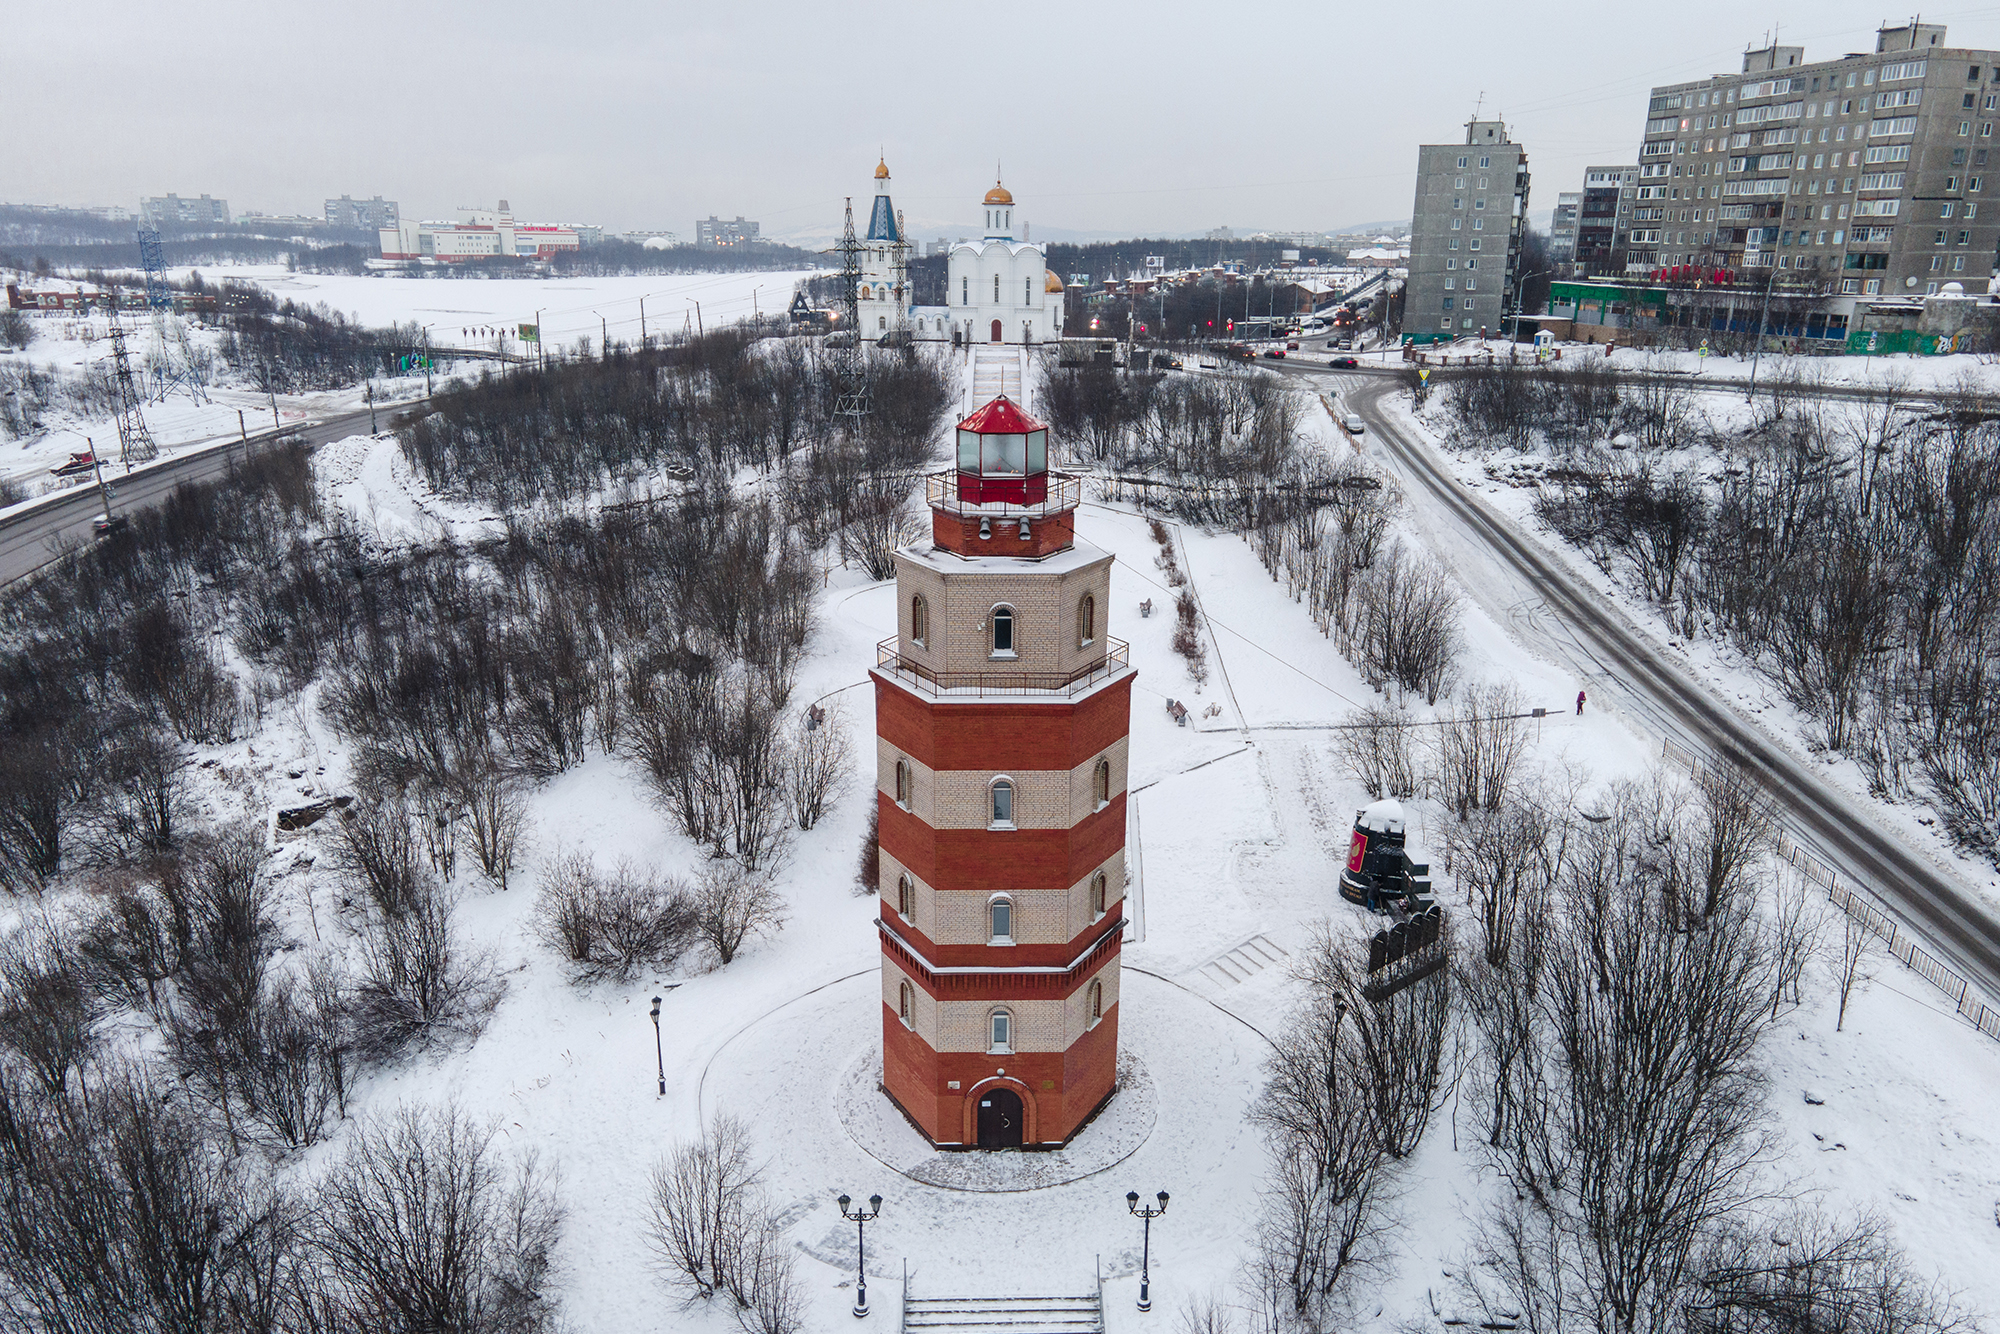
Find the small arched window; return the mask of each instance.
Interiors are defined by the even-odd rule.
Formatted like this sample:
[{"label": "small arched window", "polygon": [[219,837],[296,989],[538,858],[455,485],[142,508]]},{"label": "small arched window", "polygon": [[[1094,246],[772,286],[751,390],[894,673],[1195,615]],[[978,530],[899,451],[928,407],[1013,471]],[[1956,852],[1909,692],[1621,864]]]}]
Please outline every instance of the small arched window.
[{"label": "small arched window", "polygon": [[[1101,980],[1092,980],[1088,990],[1088,1020],[1090,1026],[1094,1026],[1103,1018],[1103,985]],[[903,986],[908,990],[908,983]]]},{"label": "small arched window", "polygon": [[922,595],[914,595],[911,604],[911,640],[919,646],[927,646],[928,625],[927,604]]},{"label": "small arched window", "polygon": [[1092,785],[1093,801],[1097,809],[1101,809],[1108,805],[1110,793],[1111,775],[1108,760],[1100,758],[1093,770]]},{"label": "small arched window", "polygon": [[908,981],[904,981],[899,984],[899,1017],[906,1026],[913,1026],[914,1006],[913,988]]},{"label": "small arched window", "polygon": [[994,609],[991,616],[992,638],[992,656],[1015,656],[1015,614],[1011,608],[1002,606]]},{"label": "small arched window", "polygon": [[992,1011],[989,1019],[990,1053],[1010,1053],[1012,1049],[1012,1019],[1010,1011],[1003,1008]]},{"label": "small arched window", "polygon": [[1087,594],[1079,601],[1077,614],[1079,647],[1086,647],[1092,644],[1096,637],[1095,615],[1096,611],[1094,595]]},{"label": "small arched window", "polygon": [[899,876],[897,891],[897,911],[900,917],[907,921],[912,918],[914,903],[914,890],[912,882],[907,875]]},{"label": "small arched window", "polygon": [[886,316],[878,316],[878,330],[886,330]]},{"label": "small arched window", "polygon": [[894,778],[894,796],[897,804],[907,809],[911,803],[913,792],[913,774],[906,760],[897,759]]},{"label": "small arched window", "polygon": [[1101,919],[1107,911],[1108,895],[1108,883],[1106,875],[1099,871],[1093,878],[1090,891],[1091,909],[1094,919]]},{"label": "small arched window", "polygon": [[1010,780],[1002,778],[993,781],[990,794],[991,826],[1013,828],[1014,786]]},{"label": "small arched window", "polygon": [[1003,895],[994,897],[989,903],[989,938],[991,943],[1012,943],[1012,913],[1013,905],[1008,897]]}]

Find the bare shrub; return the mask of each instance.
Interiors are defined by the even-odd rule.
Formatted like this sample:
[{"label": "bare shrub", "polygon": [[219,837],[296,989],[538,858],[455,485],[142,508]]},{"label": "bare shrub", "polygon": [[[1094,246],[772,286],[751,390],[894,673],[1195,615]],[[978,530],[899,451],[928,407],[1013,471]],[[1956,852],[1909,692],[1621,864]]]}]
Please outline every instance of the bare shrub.
[{"label": "bare shrub", "polygon": [[112,740],[101,762],[103,782],[88,810],[84,837],[92,859],[107,865],[150,864],[174,854],[195,818],[196,807],[185,754],[163,731],[140,723]]},{"label": "bare shrub", "polygon": [[694,1142],[682,1145],[656,1164],[651,1177],[648,1238],[668,1287],[689,1303],[721,1295],[732,1301],[739,1325],[749,1334],[793,1334],[803,1322],[803,1296],[793,1269],[792,1257],[752,1161],[753,1148],[745,1125],[731,1117],[718,1114]]},{"label": "bare shrub", "polygon": [[83,1070],[98,1046],[100,1007],[72,953],[69,940],[51,924],[44,922],[22,928],[0,942],[0,1041],[19,1058],[48,1098],[60,1099],[68,1094],[73,1076],[80,1084]]},{"label": "bare shrub", "polygon": [[788,791],[793,818],[801,830],[811,830],[829,805],[842,792],[851,774],[852,752],[845,712],[837,703],[823,710],[809,711],[794,729],[787,747],[789,762]]},{"label": "bare shrub", "polygon": [[454,1106],[433,1110],[410,1108],[356,1126],[348,1153],[317,1187],[311,1225],[314,1247],[313,1304],[336,1330],[454,1331],[458,1334],[535,1334],[558,1324],[557,1298],[551,1290],[563,1220],[552,1180],[531,1155],[508,1164],[494,1149],[494,1128],[476,1123]]},{"label": "bare shrub", "polygon": [[288,1148],[304,1148],[320,1141],[327,1113],[340,1099],[345,1085],[343,1017],[320,1008],[320,996],[309,986],[301,996],[297,983],[288,975],[274,979],[244,1029],[233,1036],[230,1074],[247,1117],[274,1140]]},{"label": "bare shrub", "polygon": [[1692,1329],[1698,1334],[1793,1334],[1800,1330],[1868,1330],[1880,1334],[1945,1334],[1976,1329],[1978,1323],[1956,1305],[1939,1283],[1920,1274],[1891,1239],[1887,1223],[1870,1213],[1847,1219],[1830,1217],[1810,1206],[1795,1205],[1774,1219],[1733,1218],[1706,1244],[1694,1267]]},{"label": "bare shrub", "polygon": [[855,893],[862,896],[878,894],[881,876],[879,832],[880,800],[870,800],[867,819],[859,855],[855,880]]},{"label": "bare shrub", "polygon": [[371,1059],[385,1060],[408,1046],[475,1038],[505,990],[489,956],[466,945],[453,925],[455,902],[447,890],[433,889],[397,916],[375,910],[368,915],[361,934],[363,973],[353,995],[353,1017],[359,1052]]},{"label": "bare shrub", "polygon": [[1371,798],[1395,797],[1402,800],[1415,794],[1418,778],[1410,721],[1406,709],[1380,702],[1352,712],[1334,734],[1331,745],[1334,756],[1363,787]]},{"label": "bare shrub", "polygon": [[1775,832],[1775,814],[1759,783],[1746,769],[1724,758],[1696,768],[1692,780],[1698,800],[1701,820],[1693,843],[1699,856],[1694,884],[1702,898],[1695,911],[1705,919],[1727,903],[1743,887],[1754,864],[1770,846]]},{"label": "bare shrub", "polygon": [[692,892],[697,933],[720,966],[729,964],[749,938],[773,933],[781,928],[786,920],[784,902],[766,877],[727,861],[710,863],[698,876]]},{"label": "bare shrub", "polygon": [[586,854],[574,853],[557,858],[546,877],[535,907],[537,930],[543,942],[563,955],[579,977],[627,981],[644,968],[669,968],[695,938],[697,913],[688,891],[675,880],[642,876],[630,863],[622,863],[608,880],[600,876]]},{"label": "bare shrub", "polygon": [[182,954],[177,991],[194,1027],[227,1034],[243,1026],[255,1008],[270,958],[279,944],[272,914],[273,889],[262,871],[265,836],[261,827],[245,823],[206,837],[168,876],[185,876],[187,885],[167,892],[186,895],[193,925],[189,946]]},{"label": "bare shrub", "polygon": [[429,881],[419,863],[420,845],[411,811],[401,800],[391,800],[369,804],[357,803],[343,812],[336,827],[335,864],[360,883],[376,913],[389,917],[401,917],[430,896]]},{"label": "bare shrub", "polygon": [[461,780],[458,793],[474,856],[482,875],[505,892],[522,846],[528,812],[527,794],[521,780],[491,763],[479,766]]},{"label": "bare shrub", "polygon": [[1460,597],[1453,582],[1443,569],[1424,557],[1412,555],[1398,541],[1353,583],[1352,598],[1334,609],[1337,645],[1372,682],[1394,682],[1406,692],[1422,694],[1433,705],[1444,690],[1459,652]]},{"label": "bare shrub", "polygon": [[1474,810],[1495,811],[1503,803],[1529,740],[1521,715],[1526,713],[1516,687],[1507,682],[1487,683],[1468,682],[1455,696],[1433,735],[1433,776],[1440,802],[1461,821],[1468,820]]},{"label": "bare shrub", "polygon": [[[161,1000],[159,984],[179,971],[182,958],[191,945],[193,925],[185,894],[127,884],[114,890],[110,898],[82,928],[77,945],[79,963],[99,997],[159,1015]],[[182,882],[174,875],[167,882],[178,888]]]}]

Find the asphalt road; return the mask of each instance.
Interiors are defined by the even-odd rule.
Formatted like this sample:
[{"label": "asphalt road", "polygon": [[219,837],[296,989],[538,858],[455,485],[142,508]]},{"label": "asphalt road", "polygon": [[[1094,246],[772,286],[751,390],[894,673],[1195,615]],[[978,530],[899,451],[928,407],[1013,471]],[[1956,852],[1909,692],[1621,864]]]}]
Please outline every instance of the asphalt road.
[{"label": "asphalt road", "polygon": [[1795,836],[1851,881],[1873,893],[1937,954],[1992,997],[2000,996],[2000,921],[1977,891],[1909,846],[1906,839],[1879,824],[1870,812],[1820,778],[1809,766],[1679,668],[1611,603],[1572,575],[1536,542],[1454,479],[1427,447],[1382,410],[1381,400],[1399,389],[1388,378],[1293,366],[1297,372],[1333,389],[1366,421],[1370,451],[1403,479],[1415,503],[1449,527],[1447,559],[1477,592],[1484,586],[1489,613],[1548,643],[1577,666],[1595,700],[1609,699],[1698,755],[1730,757],[1753,773],[1770,793]]},{"label": "asphalt road", "polygon": [[[72,546],[94,540],[93,523],[103,509],[96,486],[86,484],[0,524],[0,584],[11,582],[41,567]],[[219,478],[244,457],[244,444],[236,437],[224,437],[124,474],[107,463],[103,478],[113,492],[112,509],[117,515],[158,503],[180,485]],[[284,429],[281,434],[300,436],[315,445],[369,430],[370,413],[366,409]],[[390,414],[409,405],[377,405],[378,418],[385,426]],[[250,448],[270,441],[278,433],[264,432],[250,437]]]}]

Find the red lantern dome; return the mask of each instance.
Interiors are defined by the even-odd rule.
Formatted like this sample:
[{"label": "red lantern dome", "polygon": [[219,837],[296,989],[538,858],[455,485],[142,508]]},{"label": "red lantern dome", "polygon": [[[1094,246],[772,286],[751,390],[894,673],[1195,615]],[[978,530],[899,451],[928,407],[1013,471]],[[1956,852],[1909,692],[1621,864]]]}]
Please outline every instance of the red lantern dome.
[{"label": "red lantern dome", "polygon": [[1039,504],[1047,498],[1047,426],[1027,415],[1005,395],[998,396],[959,423],[957,429],[957,498],[969,504]]}]

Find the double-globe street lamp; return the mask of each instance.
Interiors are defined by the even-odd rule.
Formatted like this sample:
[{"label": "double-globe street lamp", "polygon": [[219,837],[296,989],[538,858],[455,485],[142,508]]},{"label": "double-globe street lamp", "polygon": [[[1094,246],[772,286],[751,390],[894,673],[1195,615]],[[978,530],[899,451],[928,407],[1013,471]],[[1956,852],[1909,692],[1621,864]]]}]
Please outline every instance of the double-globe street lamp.
[{"label": "double-globe street lamp", "polygon": [[658,1095],[663,1098],[666,1092],[660,1024],[662,997],[657,995],[652,998],[650,1015],[656,1036],[656,1062],[658,1074]]},{"label": "double-globe street lamp", "polygon": [[1150,1220],[1165,1213],[1169,1200],[1168,1192],[1162,1190],[1157,1193],[1157,1207],[1149,1205],[1141,1208],[1139,1195],[1136,1191],[1128,1192],[1126,1198],[1130,1212],[1142,1219],[1142,1262],[1141,1285],[1136,1308],[1142,1312],[1151,1310],[1149,1279]]},{"label": "double-globe street lamp", "polygon": [[851,1313],[858,1318],[865,1317],[868,1313],[865,1265],[865,1224],[878,1217],[883,1199],[879,1194],[869,1197],[868,1208],[848,1208],[852,1202],[849,1196],[842,1194],[836,1200],[844,1218],[857,1222],[858,1265],[857,1270],[857,1298]]}]

